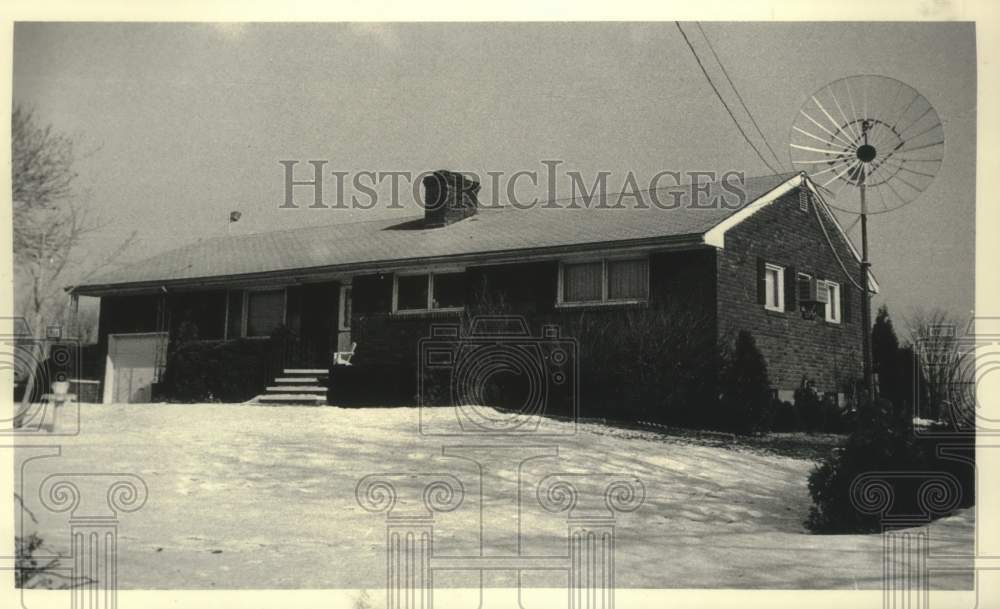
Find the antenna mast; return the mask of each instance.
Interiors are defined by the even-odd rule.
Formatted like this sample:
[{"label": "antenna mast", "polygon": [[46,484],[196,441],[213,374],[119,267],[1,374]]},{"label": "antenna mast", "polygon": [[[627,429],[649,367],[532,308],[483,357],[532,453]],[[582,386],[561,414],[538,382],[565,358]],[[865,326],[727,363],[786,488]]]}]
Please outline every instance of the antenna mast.
[{"label": "antenna mast", "polygon": [[[838,182],[829,192],[838,203],[829,207],[860,216],[861,244],[860,283],[844,268],[847,278],[861,294],[862,347],[864,393],[870,402],[875,393],[871,338],[870,283],[870,267],[867,216],[893,210],[912,201],[931,184],[943,160],[944,136],[942,124],[932,105],[916,90],[895,79],[874,75],[860,75],[845,78],[829,84],[813,94],[800,110],[790,134],[791,163],[824,189]],[[856,189],[857,198],[849,194]],[[846,189],[845,197],[837,198]]]}]

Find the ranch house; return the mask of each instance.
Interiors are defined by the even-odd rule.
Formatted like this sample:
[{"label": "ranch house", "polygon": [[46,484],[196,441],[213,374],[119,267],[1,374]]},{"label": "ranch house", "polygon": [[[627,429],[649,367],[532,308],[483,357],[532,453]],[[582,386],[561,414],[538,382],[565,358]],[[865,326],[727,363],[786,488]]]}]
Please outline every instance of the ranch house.
[{"label": "ranch house", "polygon": [[744,179],[739,202],[725,204],[725,183],[670,187],[602,205],[589,201],[562,200],[558,206],[479,208],[476,184],[456,173],[441,170],[424,179],[424,211],[420,216],[221,237],[195,243],[115,270],[72,288],[72,294],[100,297],[99,348],[104,355],[102,399],[107,402],[152,401],[185,347],[223,353],[266,353],[260,367],[222,359],[213,375],[243,366],[212,398],[337,402],[337,388],[326,381],[335,353],[352,352],[349,365],[372,404],[382,396],[411,400],[416,390],[420,341],[431,335],[434,324],[460,323],[476,313],[501,313],[523,319],[534,336],[547,324],[578,341],[580,360],[599,356],[612,363],[646,347],[628,342],[634,334],[618,333],[617,353],[591,353],[586,328],[654,313],[696,320],[684,333],[709,350],[741,330],[749,330],[765,358],[774,393],[785,401],[806,380],[821,393],[842,397],[861,372],[862,327],[859,255],[825,202],[821,191],[802,173]]}]

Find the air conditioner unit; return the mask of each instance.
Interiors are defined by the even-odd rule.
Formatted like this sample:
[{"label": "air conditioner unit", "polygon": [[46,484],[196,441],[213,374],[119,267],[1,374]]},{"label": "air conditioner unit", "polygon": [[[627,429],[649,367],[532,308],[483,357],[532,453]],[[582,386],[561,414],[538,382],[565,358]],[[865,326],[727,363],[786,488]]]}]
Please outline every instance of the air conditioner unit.
[{"label": "air conditioner unit", "polygon": [[813,303],[826,304],[829,300],[829,293],[825,282],[816,280],[806,276],[800,276],[797,281],[797,286],[798,300],[804,304]]},{"label": "air conditioner unit", "polygon": [[826,282],[814,280],[813,285],[814,283],[816,294],[815,302],[822,304],[827,304],[829,301],[829,291]]}]

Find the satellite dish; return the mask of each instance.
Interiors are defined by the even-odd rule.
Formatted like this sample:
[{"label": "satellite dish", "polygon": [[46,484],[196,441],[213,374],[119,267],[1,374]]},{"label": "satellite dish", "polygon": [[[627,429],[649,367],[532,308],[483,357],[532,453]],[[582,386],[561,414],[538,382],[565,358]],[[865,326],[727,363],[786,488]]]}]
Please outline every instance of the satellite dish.
[{"label": "satellite dish", "polygon": [[[828,204],[835,209],[856,214],[878,214],[896,209],[912,201],[930,185],[943,162],[944,136],[942,123],[934,108],[924,96],[901,81],[880,75],[858,75],[841,79],[825,86],[811,96],[799,111],[790,133],[790,155],[793,166],[808,175],[814,183],[833,196]],[[874,191],[874,195],[866,197],[864,191]]]},{"label": "satellite dish", "polygon": [[870,400],[874,395],[870,327],[870,298],[867,217],[871,214],[889,212],[914,200],[931,184],[943,161],[944,137],[942,122],[928,100],[911,87],[896,79],[877,75],[858,75],[841,79],[825,86],[811,96],[800,110],[793,124],[789,139],[791,164],[831,197],[823,197],[823,202],[830,207],[859,216],[861,228],[861,271],[859,281],[850,280],[862,293],[863,361],[865,391]]}]

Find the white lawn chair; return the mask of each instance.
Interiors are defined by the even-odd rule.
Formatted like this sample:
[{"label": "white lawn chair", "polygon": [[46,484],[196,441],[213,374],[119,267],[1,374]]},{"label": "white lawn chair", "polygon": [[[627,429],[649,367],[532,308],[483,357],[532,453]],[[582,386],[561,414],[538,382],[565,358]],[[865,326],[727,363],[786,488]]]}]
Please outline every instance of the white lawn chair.
[{"label": "white lawn chair", "polygon": [[350,361],[356,349],[357,343],[352,341],[349,351],[339,351],[333,353],[333,365],[335,366],[339,365],[350,366],[351,362]]}]

